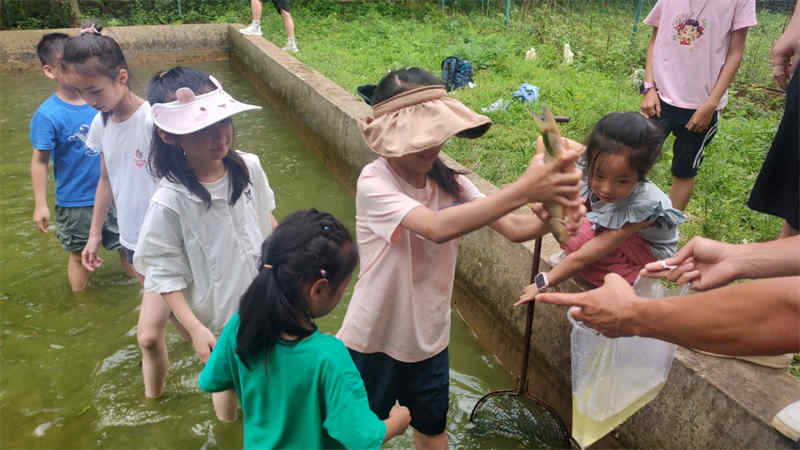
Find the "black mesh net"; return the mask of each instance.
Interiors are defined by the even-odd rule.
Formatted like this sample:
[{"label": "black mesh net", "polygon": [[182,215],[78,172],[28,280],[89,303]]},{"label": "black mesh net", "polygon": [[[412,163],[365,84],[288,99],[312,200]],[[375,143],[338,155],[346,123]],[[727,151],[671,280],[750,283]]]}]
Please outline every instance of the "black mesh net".
[{"label": "black mesh net", "polygon": [[475,407],[471,419],[474,425],[472,432],[480,436],[486,436],[495,435],[518,440],[524,448],[544,449],[555,448],[571,448],[569,434],[563,423],[551,409],[538,401],[524,395],[518,396],[516,392],[498,392],[490,395]]}]

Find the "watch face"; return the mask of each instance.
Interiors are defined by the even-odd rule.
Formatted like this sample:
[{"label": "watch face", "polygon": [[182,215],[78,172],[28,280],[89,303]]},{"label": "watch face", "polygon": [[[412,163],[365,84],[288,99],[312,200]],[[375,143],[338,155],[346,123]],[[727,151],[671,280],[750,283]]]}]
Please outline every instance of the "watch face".
[{"label": "watch face", "polygon": [[537,289],[543,289],[547,287],[547,282],[543,273],[539,272],[535,277],[535,282]]}]

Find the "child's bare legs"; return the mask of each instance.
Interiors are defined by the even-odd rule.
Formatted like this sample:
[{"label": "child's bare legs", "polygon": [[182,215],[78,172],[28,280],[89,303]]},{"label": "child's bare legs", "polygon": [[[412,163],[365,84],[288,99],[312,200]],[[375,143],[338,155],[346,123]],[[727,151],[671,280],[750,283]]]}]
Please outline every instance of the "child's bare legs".
[{"label": "child's bare legs", "polygon": [[165,341],[166,333],[166,323],[170,316],[170,309],[160,294],[144,291],[142,298],[139,319],[137,325],[137,339],[142,355],[142,371],[146,397],[151,398],[159,397],[163,393],[168,367],[168,354]]},{"label": "child's bare legs", "polygon": [[692,194],[695,183],[695,177],[687,178],[683,178],[673,177],[672,185],[671,186],[669,196],[672,203],[673,207],[682,211],[684,210],[688,204]]},{"label": "child's bare legs", "polygon": [[795,229],[786,221],[784,221],[779,237],[779,239],[783,238],[790,237],[800,234],[800,230],[796,229]]},{"label": "child's bare legs", "polygon": [[82,265],[81,258],[81,251],[70,251],[68,258],[68,265],[67,267],[68,277],[72,291],[77,292],[83,291],[87,287],[89,274],[88,270]]},{"label": "child's bare legs", "polygon": [[427,435],[415,430],[414,433],[414,446],[416,450],[448,450],[448,436],[446,431],[436,435]]},{"label": "child's bare legs", "polygon": [[120,249],[119,253],[120,255],[120,260],[123,267],[123,270],[126,275],[131,278],[138,278],[136,273],[132,265],[128,260],[127,256],[124,249]]},{"label": "child's bare legs", "polygon": [[251,4],[252,16],[254,22],[260,22],[261,17],[262,13],[262,5],[261,0],[251,0]]},{"label": "child's bare legs", "polygon": [[218,392],[212,394],[212,401],[217,418],[222,422],[234,422],[237,418],[237,413],[238,401],[234,390],[226,390],[228,391]]},{"label": "child's bare legs", "polygon": [[[294,31],[294,25],[291,14],[288,11],[281,9],[280,13],[283,21],[286,34],[288,39],[294,39],[295,36]],[[257,1],[259,0],[252,0]]]}]

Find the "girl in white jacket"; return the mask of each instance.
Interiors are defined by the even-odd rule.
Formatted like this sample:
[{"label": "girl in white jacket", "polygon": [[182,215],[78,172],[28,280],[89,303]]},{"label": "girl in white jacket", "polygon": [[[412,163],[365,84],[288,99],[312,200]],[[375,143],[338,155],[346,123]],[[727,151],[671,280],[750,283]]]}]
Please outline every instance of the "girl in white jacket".
[{"label": "girl in white jacket", "polygon": [[[274,194],[256,155],[232,150],[233,132],[231,115],[261,107],[241,103],[232,98],[213,77],[189,68],[177,67],[158,73],[151,79],[148,89],[148,99],[152,105],[155,128],[149,162],[150,170],[162,179],[149,204],[134,257],[134,267],[145,276],[144,289],[162,294],[172,312],[188,332],[198,357],[206,363],[223,326],[237,310],[240,297],[257,274],[260,245],[278,223],[270,212],[275,208]],[[230,421],[236,419],[236,399],[232,390],[213,394],[214,407],[219,420]]]}]

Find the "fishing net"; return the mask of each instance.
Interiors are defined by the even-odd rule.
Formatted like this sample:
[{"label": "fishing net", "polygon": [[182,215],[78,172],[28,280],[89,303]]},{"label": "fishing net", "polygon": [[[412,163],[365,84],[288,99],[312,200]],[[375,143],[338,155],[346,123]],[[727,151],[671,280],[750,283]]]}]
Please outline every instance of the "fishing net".
[{"label": "fishing net", "polygon": [[472,432],[479,436],[501,436],[506,438],[518,440],[524,448],[541,449],[556,448],[570,448],[570,437],[562,421],[549,407],[525,394],[519,395],[515,390],[495,392],[483,398],[476,406],[470,419],[474,424]]}]

